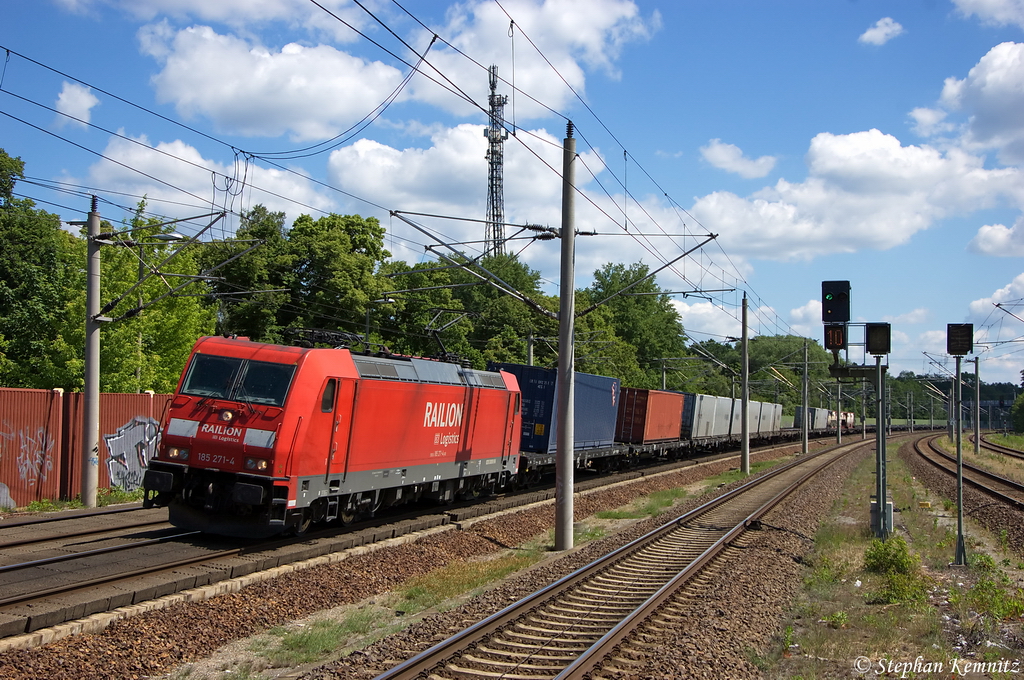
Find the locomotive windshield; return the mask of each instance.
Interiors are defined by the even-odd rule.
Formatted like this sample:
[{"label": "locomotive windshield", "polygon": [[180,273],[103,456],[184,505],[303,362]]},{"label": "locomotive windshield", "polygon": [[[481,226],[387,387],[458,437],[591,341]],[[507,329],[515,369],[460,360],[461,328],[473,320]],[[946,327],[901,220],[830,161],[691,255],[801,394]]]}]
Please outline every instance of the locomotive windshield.
[{"label": "locomotive windshield", "polygon": [[181,390],[181,394],[278,406],[283,406],[295,369],[294,365],[280,364],[213,355],[197,354],[193,358]]}]

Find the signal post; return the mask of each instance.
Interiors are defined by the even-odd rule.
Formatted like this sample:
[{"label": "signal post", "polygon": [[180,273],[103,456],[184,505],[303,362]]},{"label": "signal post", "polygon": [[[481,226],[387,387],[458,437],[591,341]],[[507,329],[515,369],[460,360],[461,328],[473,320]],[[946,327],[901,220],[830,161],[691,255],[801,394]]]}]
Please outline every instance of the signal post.
[{"label": "signal post", "polygon": [[963,526],[963,474],[962,423],[961,410],[962,406],[961,373],[962,357],[973,352],[973,324],[947,324],[947,354],[955,356],[955,376],[953,381],[954,393],[954,427],[957,464],[957,542],[953,565],[958,566],[966,566],[967,562]]},{"label": "signal post", "polygon": [[[882,420],[887,409],[885,383],[885,373],[888,366],[882,364],[882,357],[891,352],[891,326],[887,323],[865,323],[864,344],[868,353],[875,357],[875,366],[839,365],[839,352],[848,349],[848,335],[850,316],[851,287],[849,281],[822,281],[822,319],[825,325],[824,330],[825,349],[833,351],[834,362],[829,368],[830,374],[841,382],[843,378],[869,381],[874,385],[876,396],[876,480],[875,499],[871,504],[871,527],[875,536],[884,540],[892,532],[893,524],[892,506],[887,497],[886,465],[887,461],[885,429]],[[837,429],[842,428],[837,414]]]}]

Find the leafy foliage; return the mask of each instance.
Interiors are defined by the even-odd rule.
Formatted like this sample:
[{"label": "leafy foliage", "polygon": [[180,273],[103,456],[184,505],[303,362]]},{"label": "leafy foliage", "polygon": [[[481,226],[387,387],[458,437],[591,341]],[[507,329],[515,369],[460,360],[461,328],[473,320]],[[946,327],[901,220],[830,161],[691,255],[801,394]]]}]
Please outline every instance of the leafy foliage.
[{"label": "leafy foliage", "polygon": [[0,315],[0,384],[15,387],[51,388],[80,386],[84,380],[75,329],[84,315],[75,316],[76,304],[84,287],[84,245],[63,229],[57,216],[35,208],[33,201],[15,199],[12,194],[15,183],[22,176],[23,164],[0,149]]},{"label": "leafy foliage", "polygon": [[[543,293],[540,275],[511,254],[471,261],[414,264],[390,260],[379,220],[353,215],[300,216],[288,227],[283,214],[258,205],[243,215],[234,238],[181,250],[154,238],[168,231],[154,219],[145,219],[143,201],[129,223],[116,229],[106,223],[102,230],[117,232],[115,245],[102,248],[102,301],[113,304],[103,313],[118,320],[102,326],[101,389],[108,391],[172,390],[195,339],[208,333],[238,334],[262,342],[289,343],[288,327],[323,328],[363,335],[400,353],[423,356],[454,355],[481,369],[490,361],[526,363],[530,342],[535,365],[555,367],[558,360],[558,298]],[[23,177],[24,163],[0,150],[0,385],[19,387],[79,389],[83,388],[86,238],[64,230],[58,218],[13,195],[15,183]],[[738,342],[709,340],[688,345],[681,319],[671,299],[643,264],[608,263],[594,272],[593,284],[577,292],[576,370],[621,378],[623,385],[738,396],[741,357]],[[789,415],[801,401],[805,346],[813,406],[834,407],[825,395],[833,383],[827,372],[832,354],[798,336],[757,336],[748,343],[751,398],[782,403]],[[930,401],[920,378],[909,372],[889,381],[894,409],[911,408],[919,420]],[[1018,431],[1024,431],[1024,400],[1013,404]],[[873,416],[874,401],[869,389],[857,399],[867,400],[867,416]],[[846,401],[843,410],[860,410]],[[200,274],[178,292],[172,290]],[[942,391],[941,379],[930,379]]]},{"label": "leafy foliage", "polygon": [[916,572],[919,562],[918,558],[910,553],[907,543],[901,536],[894,535],[883,541],[879,539],[873,540],[865,553],[864,562],[865,569],[870,572],[885,574],[901,574],[908,575]]},{"label": "leafy foliage", "polygon": [[1011,410],[1011,420],[1013,428],[1015,432],[1024,432],[1024,392],[1013,403]]}]

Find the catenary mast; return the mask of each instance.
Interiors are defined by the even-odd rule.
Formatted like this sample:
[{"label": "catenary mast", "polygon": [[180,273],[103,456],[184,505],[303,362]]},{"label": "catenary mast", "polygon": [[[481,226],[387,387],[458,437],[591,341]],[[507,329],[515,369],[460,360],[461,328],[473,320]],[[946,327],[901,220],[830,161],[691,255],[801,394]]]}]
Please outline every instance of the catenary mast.
[{"label": "catenary mast", "polygon": [[507,102],[508,96],[496,94],[497,80],[497,66],[492,64],[489,68],[490,93],[489,98],[489,126],[484,131],[484,135],[488,140],[488,150],[486,154],[489,169],[486,223],[485,230],[485,253],[492,255],[504,254],[503,162],[503,143],[508,137],[508,133],[504,126],[504,107]]}]

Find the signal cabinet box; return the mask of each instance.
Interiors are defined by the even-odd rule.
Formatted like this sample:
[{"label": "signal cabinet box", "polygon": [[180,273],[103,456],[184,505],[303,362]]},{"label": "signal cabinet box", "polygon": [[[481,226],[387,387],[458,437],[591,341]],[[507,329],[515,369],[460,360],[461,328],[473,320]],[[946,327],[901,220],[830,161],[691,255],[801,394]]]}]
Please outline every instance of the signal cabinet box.
[{"label": "signal cabinet box", "polygon": [[651,443],[663,441],[678,440],[680,432],[684,401],[685,396],[681,393],[633,388],[622,388],[620,403],[618,410],[616,441],[628,443]]},{"label": "signal cabinet box", "polygon": [[[551,453],[557,449],[557,370],[541,367],[491,362],[488,366],[489,370],[504,370],[516,376],[522,393],[522,433],[520,449],[524,451]],[[619,379],[576,372],[575,377],[574,402],[574,449],[609,447],[614,444],[620,385]]]}]

